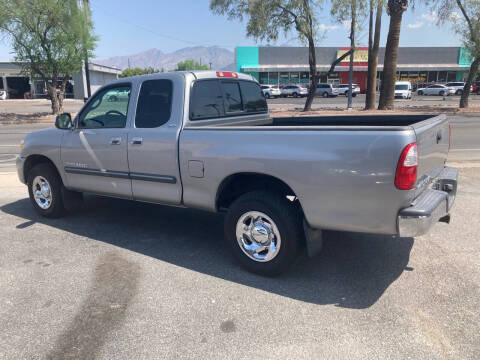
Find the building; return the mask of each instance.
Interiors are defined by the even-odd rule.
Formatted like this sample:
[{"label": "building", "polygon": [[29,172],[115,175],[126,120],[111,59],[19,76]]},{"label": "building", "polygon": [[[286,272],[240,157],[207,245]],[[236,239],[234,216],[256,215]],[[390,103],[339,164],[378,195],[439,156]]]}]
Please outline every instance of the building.
[{"label": "building", "polygon": [[[261,84],[309,84],[308,48],[304,47],[237,47],[235,53],[236,71],[252,74]],[[397,71],[397,79],[411,81],[415,88],[431,83],[443,83],[453,81],[463,81],[468,74],[470,62],[463,48],[459,47],[399,47],[399,53]],[[336,66],[334,74],[326,76],[332,63],[350,48],[341,47],[316,47],[317,70],[320,77],[320,82],[341,83],[348,83],[349,57]],[[354,55],[354,80],[364,92],[366,86],[368,63],[368,48],[358,48]],[[381,82],[385,48],[380,48],[378,62],[378,78]]]},{"label": "building", "polygon": [[[46,87],[46,83],[42,80],[29,76],[22,71],[22,64],[14,62],[0,62],[0,90],[6,90],[9,98],[24,98],[25,94],[29,94],[34,98],[41,98],[47,96]],[[89,63],[91,90],[93,94],[101,86],[112,81],[116,80],[121,72],[121,70],[115,68]],[[66,97],[71,98],[84,99],[87,95],[85,71],[83,68],[82,71],[73,75],[66,87]]]}]

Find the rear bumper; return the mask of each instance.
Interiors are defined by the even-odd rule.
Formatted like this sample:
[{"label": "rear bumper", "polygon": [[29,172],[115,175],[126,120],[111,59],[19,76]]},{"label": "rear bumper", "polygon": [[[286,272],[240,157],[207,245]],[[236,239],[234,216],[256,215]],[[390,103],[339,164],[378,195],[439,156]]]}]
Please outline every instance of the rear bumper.
[{"label": "rear bumper", "polygon": [[411,237],[423,235],[428,232],[433,225],[439,221],[449,222],[449,214],[455,200],[457,188],[458,169],[451,167],[445,167],[439,176],[435,179],[432,187],[427,189],[413,201],[411,206],[400,210],[398,217],[398,235],[402,237]]}]

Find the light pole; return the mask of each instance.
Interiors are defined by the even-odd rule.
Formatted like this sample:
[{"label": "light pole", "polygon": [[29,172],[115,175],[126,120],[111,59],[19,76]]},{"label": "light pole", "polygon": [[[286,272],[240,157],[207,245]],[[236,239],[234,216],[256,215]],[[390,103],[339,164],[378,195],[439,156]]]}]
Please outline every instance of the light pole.
[{"label": "light pole", "polygon": [[[89,71],[88,55],[88,51],[86,49],[85,51],[85,61],[84,59],[85,65],[85,71],[87,90],[87,98],[90,98],[91,96],[90,76]],[[89,11],[90,7],[89,0],[83,0],[84,2],[84,8],[86,16],[86,20],[88,21],[87,16],[89,16]]]}]

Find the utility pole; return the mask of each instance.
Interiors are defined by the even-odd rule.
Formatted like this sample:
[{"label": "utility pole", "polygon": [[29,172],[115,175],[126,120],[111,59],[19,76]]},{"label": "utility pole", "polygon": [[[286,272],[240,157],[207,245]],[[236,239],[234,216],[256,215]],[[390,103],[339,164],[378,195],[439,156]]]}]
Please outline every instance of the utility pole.
[{"label": "utility pole", "polygon": [[[85,65],[86,84],[87,86],[87,98],[90,98],[91,96],[90,76],[89,71],[88,53],[89,52],[85,51],[85,61],[84,59]],[[84,4],[84,9],[86,13],[87,16],[89,16],[90,5],[90,1],[88,0],[83,0]]]}]

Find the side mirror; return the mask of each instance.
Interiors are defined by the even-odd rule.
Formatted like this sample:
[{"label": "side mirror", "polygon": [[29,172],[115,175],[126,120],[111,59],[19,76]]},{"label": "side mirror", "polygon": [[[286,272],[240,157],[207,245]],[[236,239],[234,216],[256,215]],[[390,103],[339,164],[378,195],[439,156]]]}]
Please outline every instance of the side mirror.
[{"label": "side mirror", "polygon": [[73,128],[73,124],[72,120],[71,115],[70,113],[64,113],[57,115],[55,119],[55,126],[59,129],[64,130],[68,130]]}]

